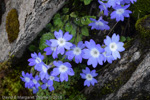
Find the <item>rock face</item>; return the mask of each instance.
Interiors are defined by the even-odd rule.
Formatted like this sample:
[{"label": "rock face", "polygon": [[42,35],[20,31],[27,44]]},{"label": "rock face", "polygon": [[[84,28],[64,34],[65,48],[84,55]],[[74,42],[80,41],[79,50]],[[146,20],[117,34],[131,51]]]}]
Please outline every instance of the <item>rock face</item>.
[{"label": "rock face", "polygon": [[[99,72],[99,76],[97,78],[98,82],[99,83],[94,86],[89,87],[85,89],[84,93],[87,95],[88,99],[89,100],[150,100],[150,46],[149,42],[150,40],[148,36],[149,36],[150,32],[149,33],[150,28],[147,28],[147,22],[146,20],[150,18],[150,16],[146,16],[138,21],[136,25],[136,27],[139,33],[142,32],[142,35],[140,34],[134,37],[136,38],[125,45],[128,46],[128,47],[125,52],[121,53],[121,59],[119,59],[111,64],[108,64],[102,68],[103,69]],[[142,24],[142,30],[138,30],[141,29]],[[143,32],[144,29],[146,33]],[[145,36],[145,33],[147,37],[143,37]],[[137,25],[137,24],[141,24],[139,25]]]},{"label": "rock face", "polygon": [[[20,57],[22,54],[27,45],[32,41],[45,26],[51,19],[56,12],[63,6],[66,0],[4,0],[0,0],[0,3],[4,3],[2,4],[0,4],[1,7],[0,8],[4,8],[2,9],[0,9],[0,14],[1,12],[2,16],[0,16],[1,23],[0,24],[0,62],[8,59],[10,55],[15,55],[16,57]],[[14,41],[11,43],[9,43],[7,31],[6,33],[6,18],[9,11],[14,8],[16,9],[18,13],[19,27],[19,31],[18,36],[15,41]]]}]

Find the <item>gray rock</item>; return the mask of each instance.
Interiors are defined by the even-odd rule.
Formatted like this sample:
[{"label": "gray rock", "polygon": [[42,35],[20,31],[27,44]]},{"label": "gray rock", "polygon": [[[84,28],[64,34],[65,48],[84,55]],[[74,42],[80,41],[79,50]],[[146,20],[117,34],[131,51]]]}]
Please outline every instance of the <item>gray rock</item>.
[{"label": "gray rock", "polygon": [[[8,59],[9,57],[13,55],[17,57],[21,57],[21,54],[22,56],[24,50],[29,43],[31,43],[31,41],[35,39],[38,34],[46,25],[51,19],[56,12],[63,6],[66,0],[5,0],[5,11],[2,16],[0,27],[0,62],[1,62]],[[20,31],[18,37],[13,43],[9,43],[7,33],[5,28],[6,20],[7,13],[13,8],[17,9],[18,13],[18,16],[20,27],[19,26]]]}]

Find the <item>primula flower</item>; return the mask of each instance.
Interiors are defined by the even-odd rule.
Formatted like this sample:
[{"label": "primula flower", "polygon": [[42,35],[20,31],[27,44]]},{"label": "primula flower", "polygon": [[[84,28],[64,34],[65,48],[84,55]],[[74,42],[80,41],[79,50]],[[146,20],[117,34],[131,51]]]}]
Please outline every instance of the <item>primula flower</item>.
[{"label": "primula flower", "polygon": [[86,86],[87,85],[89,87],[91,83],[94,87],[95,82],[96,84],[97,82],[97,80],[93,77],[95,77],[99,74],[96,73],[96,70],[89,71],[91,70],[87,67],[86,68],[86,69],[81,71],[84,73],[80,73],[81,77],[81,78],[86,79],[84,82],[84,86]]},{"label": "primula flower", "polygon": [[35,69],[37,69],[37,65],[41,63],[42,63],[42,61],[44,58],[43,54],[42,56],[40,52],[39,51],[38,55],[34,52],[35,53],[31,53],[31,57],[33,58],[28,59],[29,63],[30,61],[29,66],[34,66],[35,64]]},{"label": "primula flower", "polygon": [[45,79],[41,81],[45,84],[41,85],[42,90],[43,89],[46,89],[47,88],[51,91],[55,90],[54,89],[53,85],[50,85],[50,81],[49,81]]},{"label": "primula flower", "polygon": [[124,17],[129,17],[129,14],[132,13],[130,10],[125,10],[131,5],[126,5],[123,7],[119,5],[113,8],[116,10],[112,12],[111,15],[111,19],[115,19],[115,17],[117,22],[121,20],[122,21],[124,21]]},{"label": "primula flower", "polygon": [[108,8],[108,4],[106,3],[101,2],[103,1],[98,0],[99,4],[100,4],[99,7],[100,11],[104,11],[104,15],[108,16],[108,11],[109,13]]},{"label": "primula flower", "polygon": [[84,49],[83,52],[83,57],[84,59],[88,59],[87,65],[88,64],[89,65],[93,64],[91,65],[95,68],[99,62],[100,65],[103,65],[103,60],[104,58],[102,54],[100,54],[104,52],[104,49],[102,48],[101,47],[99,44],[95,44],[95,43],[91,38],[90,42],[86,41],[85,40],[85,44],[88,49]]},{"label": "primula flower", "polygon": [[61,55],[63,55],[65,51],[65,49],[70,50],[70,47],[73,46],[72,43],[66,41],[72,40],[71,39],[72,37],[73,36],[68,33],[70,32],[66,32],[63,36],[63,31],[61,30],[58,31],[60,32],[55,31],[54,34],[56,38],[57,39],[50,39],[51,43],[52,43],[51,46],[53,47],[57,47],[56,51],[57,49],[56,53],[57,51],[57,54],[61,53]]},{"label": "primula flower", "polygon": [[112,63],[113,60],[115,60],[113,56],[110,54],[109,54],[105,52],[107,51],[103,52],[104,58],[104,62],[106,62],[106,61],[110,63]]},{"label": "primula flower", "polygon": [[41,72],[40,73],[40,75],[39,75],[41,79],[42,80],[47,77],[45,76],[48,74],[47,71],[49,68],[49,66],[45,65],[47,64],[41,63],[39,64],[38,65],[37,71]]},{"label": "primula flower", "polygon": [[48,40],[46,40],[46,44],[50,47],[46,47],[44,50],[46,53],[46,55],[51,55],[51,53],[54,59],[57,58],[58,58],[56,50],[56,47],[52,47],[51,44],[52,43]]},{"label": "primula flower", "polygon": [[34,94],[36,94],[37,93],[39,89],[35,87],[32,87],[33,93]]},{"label": "primula flower", "polygon": [[104,38],[104,42],[106,46],[105,49],[105,51],[109,54],[113,54],[111,55],[115,58],[114,59],[120,58],[118,59],[122,58],[120,57],[120,53],[118,52],[121,52],[125,50],[124,46],[123,48],[124,43],[120,42],[119,41],[120,38],[118,34],[117,36],[115,33],[111,36],[113,37],[111,39],[108,35],[106,38],[105,40]]},{"label": "primula flower", "polygon": [[132,4],[135,2],[137,2],[137,0],[130,0]]},{"label": "primula flower", "polygon": [[59,82],[59,78],[55,76],[49,75],[47,75],[46,78],[49,82],[49,83],[52,87],[53,83],[53,81],[55,81]]},{"label": "primula flower", "polygon": [[36,74],[35,78],[32,79],[33,85],[36,87],[34,88],[38,88],[40,85],[38,81],[40,80],[39,76],[37,75]]},{"label": "primula flower", "polygon": [[94,21],[88,25],[93,27],[90,28],[92,29],[101,30],[109,30],[111,28],[107,25],[108,23],[108,22],[103,20],[101,16],[98,20],[91,18],[89,19],[92,21]]},{"label": "primula flower", "polygon": [[23,70],[22,72],[22,76],[24,76],[19,78],[23,79],[21,80],[25,82],[25,87],[27,88],[31,88],[33,84],[32,79],[33,79],[32,72],[31,74],[27,73],[25,74]]},{"label": "primula flower", "polygon": [[120,3],[123,5],[126,4],[130,4],[130,0],[124,0]]},{"label": "primula flower", "polygon": [[84,42],[80,41],[77,46],[75,45],[72,46],[74,47],[71,47],[72,50],[66,52],[66,54],[69,60],[70,60],[74,59],[72,58],[75,57],[75,62],[78,63],[80,62],[81,64],[82,60],[82,54],[83,54],[82,50],[85,46],[86,45],[82,43]]},{"label": "primula flower", "polygon": [[54,61],[53,64],[57,67],[55,68],[54,68],[51,75],[56,76],[60,74],[60,80],[61,82],[65,81],[63,80],[68,81],[68,75],[73,76],[74,74],[74,72],[72,68],[70,67],[72,67],[70,63],[66,62],[64,63],[61,61],[57,61],[59,62]]},{"label": "primula flower", "polygon": [[110,8],[111,6],[114,7],[118,5],[120,5],[121,1],[124,1],[122,0],[108,0],[107,4],[108,4]]}]

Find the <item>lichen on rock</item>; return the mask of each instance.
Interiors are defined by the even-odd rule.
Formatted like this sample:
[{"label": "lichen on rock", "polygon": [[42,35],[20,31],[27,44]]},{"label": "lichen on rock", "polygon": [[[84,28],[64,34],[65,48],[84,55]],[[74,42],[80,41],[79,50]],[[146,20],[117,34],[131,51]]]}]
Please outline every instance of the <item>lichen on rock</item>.
[{"label": "lichen on rock", "polygon": [[142,18],[138,19],[135,25],[135,27],[138,32],[142,43],[146,44],[150,43],[150,15],[147,15]]},{"label": "lichen on rock", "polygon": [[14,9],[11,9],[8,13],[6,20],[6,31],[8,35],[9,44],[10,43],[11,43],[15,41],[17,39],[19,31],[19,22],[18,17],[17,10],[13,8]]}]

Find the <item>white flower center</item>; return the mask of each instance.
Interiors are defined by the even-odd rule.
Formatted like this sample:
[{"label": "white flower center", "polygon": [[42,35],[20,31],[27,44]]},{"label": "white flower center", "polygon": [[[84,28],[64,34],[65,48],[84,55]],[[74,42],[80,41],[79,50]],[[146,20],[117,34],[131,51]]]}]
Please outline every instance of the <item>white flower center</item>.
[{"label": "white flower center", "polygon": [[62,74],[63,73],[67,71],[68,69],[66,66],[62,65],[60,65],[59,70]]},{"label": "white flower center", "polygon": [[30,81],[30,78],[29,77],[25,77],[25,81],[28,82]]},{"label": "white flower center", "polygon": [[99,26],[104,26],[104,24],[100,21],[96,21],[95,24]]},{"label": "white flower center", "polygon": [[47,87],[51,86],[47,84],[47,83],[45,84]]},{"label": "white flower center", "polygon": [[73,52],[76,56],[77,55],[81,54],[81,49],[79,47],[75,47],[73,50]]},{"label": "white flower center", "polygon": [[99,57],[100,53],[99,52],[96,48],[93,48],[90,52],[90,54],[93,55],[91,56],[95,58]]},{"label": "white flower center", "polygon": [[35,79],[33,79],[33,83],[36,84],[37,82],[37,80]]},{"label": "white flower center", "polygon": [[42,66],[42,70],[46,73],[47,72],[47,68],[43,65]]},{"label": "white flower center", "polygon": [[92,75],[90,74],[86,74],[86,79],[90,81],[91,80],[93,79]]},{"label": "white flower center", "polygon": [[36,61],[37,64],[41,62],[41,60],[38,56],[35,61]]},{"label": "white flower center", "polygon": [[56,51],[56,47],[51,47],[52,52],[53,51]]},{"label": "white flower center", "polygon": [[54,76],[50,76],[49,78],[50,80],[54,80],[56,78]]},{"label": "white flower center", "polygon": [[111,51],[116,51],[117,47],[116,43],[112,42],[114,43],[110,43],[109,47]]},{"label": "white flower center", "polygon": [[121,15],[122,14],[124,13],[124,9],[117,9],[116,13]]},{"label": "white flower center", "polygon": [[61,38],[59,38],[57,42],[59,46],[64,46],[66,42],[65,39]]}]

